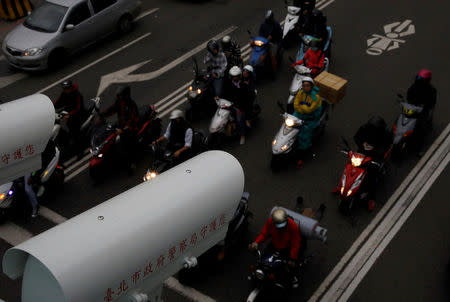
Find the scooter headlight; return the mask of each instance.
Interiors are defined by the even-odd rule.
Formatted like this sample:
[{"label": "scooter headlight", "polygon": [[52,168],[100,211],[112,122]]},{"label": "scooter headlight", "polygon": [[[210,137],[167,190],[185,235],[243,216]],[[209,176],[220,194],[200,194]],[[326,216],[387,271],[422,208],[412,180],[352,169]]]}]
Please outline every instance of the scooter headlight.
[{"label": "scooter headlight", "polygon": [[97,157],[102,158],[103,156],[103,154],[101,153],[97,155],[99,156]]},{"label": "scooter headlight", "polygon": [[193,87],[191,86],[189,86],[188,91],[192,91],[193,89]]},{"label": "scooter headlight", "polygon": [[349,190],[347,193],[347,197],[351,195],[352,194],[352,190]]},{"label": "scooter headlight", "polygon": [[277,141],[275,138],[272,143],[273,146],[276,145]]},{"label": "scooter headlight", "polygon": [[363,160],[363,158],[354,156],[352,156],[351,161],[351,162],[354,167],[358,167],[362,164]]},{"label": "scooter headlight", "polygon": [[202,92],[202,90],[201,89],[197,89],[197,91],[196,91],[199,96]]},{"label": "scooter headlight", "polygon": [[151,180],[157,177],[158,174],[156,172],[152,171],[147,171],[147,172],[144,176],[143,180],[146,182]]},{"label": "scooter headlight", "polygon": [[255,40],[254,42],[254,46],[255,45],[260,47],[264,45],[264,42],[260,40]]},{"label": "scooter headlight", "polygon": [[288,117],[285,121],[286,126],[291,127],[293,127],[295,124],[294,120],[289,118]]},{"label": "scooter headlight", "polygon": [[283,145],[281,148],[282,151],[286,151],[288,149],[288,145]]}]

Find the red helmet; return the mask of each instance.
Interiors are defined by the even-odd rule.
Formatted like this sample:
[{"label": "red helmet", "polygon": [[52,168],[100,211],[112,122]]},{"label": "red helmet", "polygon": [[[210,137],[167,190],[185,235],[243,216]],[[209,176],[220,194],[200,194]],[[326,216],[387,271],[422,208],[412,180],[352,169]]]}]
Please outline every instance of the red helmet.
[{"label": "red helmet", "polygon": [[426,69],[422,69],[422,71],[421,69],[417,75],[417,78],[420,79],[427,79],[431,80],[432,79],[432,75],[431,71]]}]

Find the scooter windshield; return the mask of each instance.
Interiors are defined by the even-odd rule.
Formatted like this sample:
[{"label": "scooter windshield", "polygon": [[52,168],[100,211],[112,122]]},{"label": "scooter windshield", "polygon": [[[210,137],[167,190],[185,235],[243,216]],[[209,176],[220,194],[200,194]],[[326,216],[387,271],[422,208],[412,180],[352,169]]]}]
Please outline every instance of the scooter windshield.
[{"label": "scooter windshield", "polygon": [[93,135],[91,141],[91,146],[93,149],[98,148],[104,143],[109,136],[115,132],[114,128],[105,124],[98,127],[94,130]]}]

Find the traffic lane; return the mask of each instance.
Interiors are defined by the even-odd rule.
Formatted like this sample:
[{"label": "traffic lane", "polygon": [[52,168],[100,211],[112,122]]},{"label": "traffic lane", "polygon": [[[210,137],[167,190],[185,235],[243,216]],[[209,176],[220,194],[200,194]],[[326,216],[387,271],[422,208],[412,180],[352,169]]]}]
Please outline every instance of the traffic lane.
[{"label": "traffic lane", "polygon": [[450,255],[450,222],[448,215],[450,208],[448,202],[448,185],[450,177],[450,169],[448,165],[441,175],[409,218],[369,271],[351,297],[349,301],[449,301],[450,297],[450,281],[448,268]]},{"label": "traffic lane", "polygon": [[[132,33],[126,37],[113,36],[91,47],[80,54],[70,59],[69,65],[55,72],[37,73],[33,76],[6,87],[2,92],[2,100],[12,100],[24,95],[33,93],[84,67],[95,60],[108,54],[136,38],[151,31],[152,35],[140,42],[136,47],[132,47],[104,61],[73,77],[79,84],[86,97],[96,95],[101,76],[141,62],[149,59],[153,60],[136,72],[149,72],[161,67],[231,26],[235,23],[241,29],[236,34],[241,42],[248,41],[247,28],[255,30],[263,19],[264,9],[261,5],[270,8],[270,1],[251,1],[244,4],[233,2],[226,6],[222,4],[212,3],[199,6],[194,6],[184,3],[162,1],[146,4],[146,10],[159,6],[159,11],[140,20]],[[152,81],[133,85],[137,103],[144,103],[161,98],[184,83],[185,79],[192,78],[191,62],[177,68],[177,72],[168,77],[162,77],[160,81]],[[44,92],[53,98],[59,94],[59,86]],[[103,96],[108,100],[113,99],[115,88],[111,87]],[[168,78],[175,86],[164,85]]]}]

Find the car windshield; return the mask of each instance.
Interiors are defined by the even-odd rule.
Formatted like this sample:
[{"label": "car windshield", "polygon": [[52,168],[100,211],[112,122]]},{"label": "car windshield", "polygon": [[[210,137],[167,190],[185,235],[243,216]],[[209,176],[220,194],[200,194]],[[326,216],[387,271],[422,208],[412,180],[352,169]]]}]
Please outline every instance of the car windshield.
[{"label": "car windshield", "polygon": [[32,11],[24,23],[24,26],[37,31],[52,33],[57,31],[68,9],[68,7],[63,6],[48,2],[43,2],[39,7]]}]

